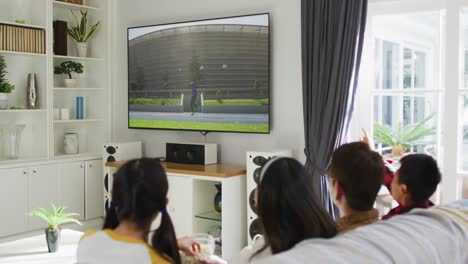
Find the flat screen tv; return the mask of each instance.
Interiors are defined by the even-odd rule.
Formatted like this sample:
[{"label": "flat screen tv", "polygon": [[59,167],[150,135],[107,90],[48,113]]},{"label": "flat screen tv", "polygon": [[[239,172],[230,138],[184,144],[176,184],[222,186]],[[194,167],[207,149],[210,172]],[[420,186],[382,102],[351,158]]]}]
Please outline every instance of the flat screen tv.
[{"label": "flat screen tv", "polygon": [[128,28],[128,128],[184,130],[201,131],[260,133],[270,133],[270,57],[269,14],[256,14],[243,16]]}]

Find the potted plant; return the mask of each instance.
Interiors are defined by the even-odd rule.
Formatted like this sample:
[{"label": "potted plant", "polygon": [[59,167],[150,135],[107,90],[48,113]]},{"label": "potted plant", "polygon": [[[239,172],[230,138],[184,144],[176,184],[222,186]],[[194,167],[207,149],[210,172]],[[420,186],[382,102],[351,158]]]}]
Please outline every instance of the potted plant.
[{"label": "potted plant", "polygon": [[412,147],[418,145],[431,143],[426,141],[422,141],[428,136],[434,135],[437,130],[433,127],[429,127],[425,125],[431,120],[434,115],[434,113],[420,122],[419,123],[411,124],[404,126],[400,123],[397,124],[396,128],[393,128],[387,125],[374,124],[374,139],[375,143],[380,144],[387,146],[392,147],[391,155],[396,158],[403,156],[406,151]]},{"label": "potted plant", "polygon": [[54,73],[58,75],[59,75],[63,74],[68,76],[68,79],[64,79],[65,88],[66,87],[75,87],[77,82],[77,80],[72,78],[72,73],[76,73],[80,74],[83,73],[83,64],[72,61],[66,61],[59,64],[59,65],[54,68]]},{"label": "potted plant", "polygon": [[79,221],[71,217],[80,215],[79,214],[71,213],[63,213],[65,207],[57,207],[51,203],[52,211],[50,214],[46,209],[40,208],[30,213],[32,216],[36,216],[44,220],[49,226],[45,229],[46,239],[47,243],[49,252],[56,252],[58,248],[58,244],[60,239],[60,229],[59,225],[67,223],[75,223],[81,225]]},{"label": "potted plant", "polygon": [[0,109],[7,109],[8,107],[8,94],[10,94],[15,88],[15,86],[9,83],[6,77],[7,72],[6,69],[6,63],[3,56],[0,56]]},{"label": "potted plant", "polygon": [[88,12],[86,11],[80,11],[82,16],[80,22],[78,22],[78,19],[71,10],[73,16],[75,17],[76,25],[68,27],[68,32],[72,38],[74,38],[77,42],[77,51],[78,57],[87,57],[87,42],[97,31],[99,29],[100,21],[88,28],[88,16],[87,18]]}]

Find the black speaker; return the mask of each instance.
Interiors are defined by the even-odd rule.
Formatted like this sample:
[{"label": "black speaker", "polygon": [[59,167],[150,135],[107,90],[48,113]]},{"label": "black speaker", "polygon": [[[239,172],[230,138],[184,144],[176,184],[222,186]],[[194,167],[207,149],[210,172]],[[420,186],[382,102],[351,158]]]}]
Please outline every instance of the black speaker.
[{"label": "black speaker", "polygon": [[217,163],[217,144],[190,144],[170,143],[166,143],[166,161],[169,162],[179,163],[192,164],[204,165]]}]

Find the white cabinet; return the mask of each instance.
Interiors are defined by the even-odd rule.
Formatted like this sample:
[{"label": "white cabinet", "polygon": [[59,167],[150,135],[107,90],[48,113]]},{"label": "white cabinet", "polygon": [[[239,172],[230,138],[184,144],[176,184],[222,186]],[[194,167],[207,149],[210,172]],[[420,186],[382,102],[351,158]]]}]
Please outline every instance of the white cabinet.
[{"label": "white cabinet", "polygon": [[[246,228],[246,215],[245,186],[245,175],[240,175],[229,177],[214,177],[176,174],[168,174],[169,190],[168,194],[169,202],[167,208],[173,222],[177,237],[187,236],[196,233],[205,233],[212,232],[216,236],[217,230],[221,229],[222,247],[217,249],[215,253],[225,259],[230,259],[240,252],[240,251],[246,244],[247,238],[244,231]],[[217,192],[216,184],[221,184],[222,192],[222,212],[218,213],[214,211],[214,198]]]},{"label": "white cabinet", "polygon": [[28,172],[24,169],[11,169],[0,171],[0,213],[1,217],[0,232],[0,237],[28,231],[29,219],[28,212],[29,214],[28,197]]},{"label": "white cabinet", "polygon": [[173,222],[177,237],[187,236],[192,234],[192,194],[193,190],[192,183],[192,179],[188,177],[172,175],[168,175],[168,179],[169,187],[168,195],[169,201],[168,200],[167,210]]},{"label": "white cabinet", "polygon": [[79,214],[78,220],[83,220],[85,216],[84,215],[85,201],[84,197],[85,187],[85,173],[84,162],[80,161],[76,162],[63,163],[59,165],[59,180],[60,184],[59,193],[59,206],[66,207],[65,212],[68,213],[75,213]]},{"label": "white cabinet", "polygon": [[103,199],[102,201],[103,193],[103,175],[102,160],[97,160],[85,161],[85,219],[94,219],[103,216],[104,210]]},{"label": "white cabinet", "polygon": [[30,216],[31,211],[43,208],[50,212],[52,203],[58,206],[66,207],[65,212],[80,214],[79,220],[86,220],[95,219],[103,216],[103,202],[102,159],[85,161],[74,161],[34,166],[23,168],[0,169],[0,237],[8,236],[44,228],[47,226],[45,222],[37,217]]},{"label": "white cabinet", "polygon": [[[30,211],[40,208],[45,208],[46,210],[50,210],[51,203],[58,205],[59,203],[59,166],[55,164],[50,165],[38,166],[28,169],[29,181],[29,207]],[[36,217],[30,217],[30,229],[33,230],[47,227],[47,224],[42,220]],[[28,188],[27,183],[23,188]]]}]

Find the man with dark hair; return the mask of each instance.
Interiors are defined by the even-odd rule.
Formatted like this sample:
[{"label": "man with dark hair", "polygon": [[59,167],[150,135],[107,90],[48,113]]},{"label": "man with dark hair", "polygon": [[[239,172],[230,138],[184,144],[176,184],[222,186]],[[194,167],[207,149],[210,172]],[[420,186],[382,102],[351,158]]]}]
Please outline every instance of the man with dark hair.
[{"label": "man with dark hair", "polygon": [[412,154],[402,158],[400,161],[401,166],[396,172],[391,184],[391,192],[393,197],[399,204],[399,206],[393,209],[381,219],[388,219],[394,216],[406,213],[415,208],[427,208],[433,206],[433,204],[429,199],[436,189],[441,180],[441,175],[436,162],[430,155],[422,154]]},{"label": "man with dark hair", "polygon": [[368,144],[361,142],[353,142],[341,146],[334,151],[329,177],[334,204],[339,208],[341,218],[337,219],[338,230],[341,234],[362,225],[370,224],[378,220],[378,211],[373,208],[377,195],[383,183],[384,177],[384,163],[382,157],[376,152],[371,150]]}]

